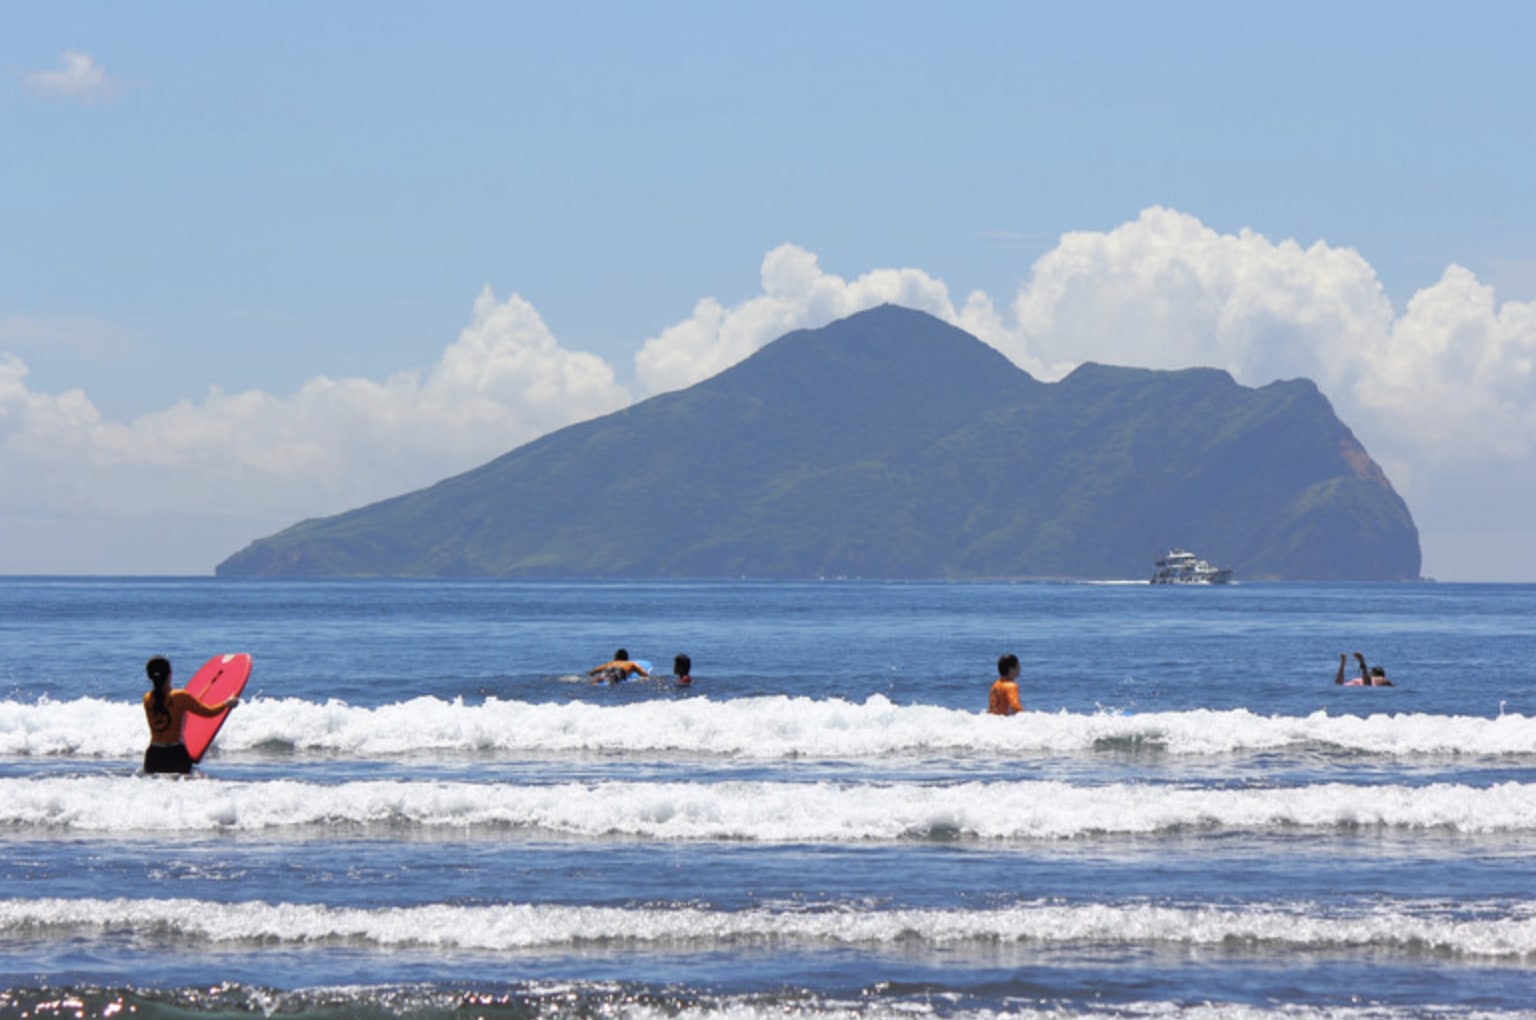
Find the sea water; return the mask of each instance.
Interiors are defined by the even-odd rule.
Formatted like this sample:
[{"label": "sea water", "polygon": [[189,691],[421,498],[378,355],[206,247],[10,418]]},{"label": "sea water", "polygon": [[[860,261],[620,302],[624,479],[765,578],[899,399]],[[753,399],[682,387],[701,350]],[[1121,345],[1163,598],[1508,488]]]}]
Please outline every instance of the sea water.
[{"label": "sea water", "polygon": [[[1536,1016],[1536,586],[1243,584],[1205,588],[1033,583],[698,583],[318,582],[9,578],[0,591],[0,1017],[218,1016],[439,1017],[1363,1017]],[[166,653],[183,681],[211,654],[251,651],[253,679],[195,779],[142,776],[144,659]],[[665,679],[593,686],[582,675],[622,646],[664,672],[679,651],[694,659],[692,687]],[[1023,715],[983,715],[998,655],[1021,656]],[[1358,651],[1386,666],[1395,688],[1335,687],[1338,655]]]}]

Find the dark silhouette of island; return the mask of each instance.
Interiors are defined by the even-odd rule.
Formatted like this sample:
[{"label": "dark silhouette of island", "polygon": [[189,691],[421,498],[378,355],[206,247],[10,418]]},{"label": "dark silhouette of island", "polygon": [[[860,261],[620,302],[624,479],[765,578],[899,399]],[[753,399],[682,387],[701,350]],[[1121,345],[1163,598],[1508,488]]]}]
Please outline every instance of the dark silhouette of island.
[{"label": "dark silhouette of island", "polygon": [[219,577],[385,577],[1146,578],[1157,555],[1176,545],[1235,571],[1235,579],[1416,580],[1421,562],[1417,530],[1403,500],[1311,381],[1292,380],[1249,389],[1218,369],[1156,371],[1085,364],[1056,384],[1041,383],[971,335],[916,310],[884,305],[817,329],[791,332],[713,379],[544,436],[473,470],[423,489],[327,518],[304,521],[249,545],[217,566]]}]

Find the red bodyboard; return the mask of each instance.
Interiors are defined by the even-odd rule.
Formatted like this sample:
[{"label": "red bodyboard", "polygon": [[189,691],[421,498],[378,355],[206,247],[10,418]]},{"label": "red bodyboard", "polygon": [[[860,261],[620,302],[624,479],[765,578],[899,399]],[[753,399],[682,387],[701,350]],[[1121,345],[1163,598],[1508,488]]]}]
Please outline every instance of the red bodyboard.
[{"label": "red bodyboard", "polygon": [[[215,656],[202,666],[184,688],[206,704],[214,704],[238,695],[246,685],[252,666],[252,657],[246,653],[234,653]],[[227,710],[211,717],[203,717],[188,713],[184,717],[182,733],[183,742],[193,762],[200,761],[229,714]]]}]

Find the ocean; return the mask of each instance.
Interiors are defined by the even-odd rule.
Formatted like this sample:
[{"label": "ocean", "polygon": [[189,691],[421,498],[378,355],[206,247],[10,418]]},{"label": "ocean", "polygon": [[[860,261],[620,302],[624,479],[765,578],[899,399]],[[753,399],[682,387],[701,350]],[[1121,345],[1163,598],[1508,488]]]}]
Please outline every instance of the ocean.
[{"label": "ocean", "polygon": [[[836,1018],[1147,1017],[1536,1017],[1536,585],[1241,584],[1204,588],[1069,583],[252,581],[0,577],[0,1018],[182,1017]],[[183,682],[211,654],[252,652],[253,679],[194,779],[142,776],[144,660],[165,653]],[[666,673],[676,652],[692,656],[694,680],[592,685],[581,675],[622,647]],[[1019,654],[1024,714],[1004,719],[983,714],[998,655]],[[1340,652],[1385,664],[1395,688],[1335,687]]]}]

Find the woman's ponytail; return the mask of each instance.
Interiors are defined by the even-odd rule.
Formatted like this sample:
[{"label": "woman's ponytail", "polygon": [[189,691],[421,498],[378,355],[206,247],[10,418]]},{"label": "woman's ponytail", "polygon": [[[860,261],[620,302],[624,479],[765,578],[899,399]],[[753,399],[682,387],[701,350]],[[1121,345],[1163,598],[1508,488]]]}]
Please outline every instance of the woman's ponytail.
[{"label": "woman's ponytail", "polygon": [[153,685],[151,700],[151,713],[157,723],[162,716],[165,720],[165,725],[169,727],[170,717],[167,701],[170,688],[171,666],[167,658],[159,654],[150,658],[145,665],[146,673]]}]

